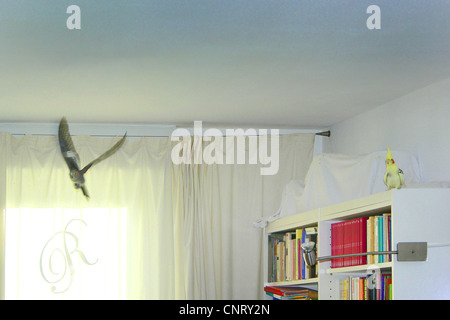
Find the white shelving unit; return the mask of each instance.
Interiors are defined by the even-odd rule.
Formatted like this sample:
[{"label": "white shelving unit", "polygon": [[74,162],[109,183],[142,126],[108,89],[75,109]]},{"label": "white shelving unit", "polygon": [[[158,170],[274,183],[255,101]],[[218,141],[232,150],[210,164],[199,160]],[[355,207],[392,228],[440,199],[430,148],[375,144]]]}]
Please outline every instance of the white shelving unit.
[{"label": "white shelving unit", "polygon": [[[340,281],[350,276],[359,276],[376,272],[387,272],[392,274],[392,299],[450,299],[450,189],[403,189],[388,191],[303,213],[277,220],[269,224],[265,230],[266,241],[265,254],[265,285],[296,285],[318,289],[320,300],[340,299]],[[392,250],[396,252],[398,242],[427,242],[428,246],[426,261],[420,261],[402,262],[397,260],[397,255],[392,255],[392,261],[388,262],[340,268],[331,268],[331,261],[318,262],[318,277],[313,279],[277,282],[269,282],[269,272],[270,268],[268,256],[269,238],[271,234],[294,230],[301,227],[318,226],[318,257],[331,256],[331,224],[356,218],[379,215],[386,212],[391,212],[392,222],[391,228]]]}]

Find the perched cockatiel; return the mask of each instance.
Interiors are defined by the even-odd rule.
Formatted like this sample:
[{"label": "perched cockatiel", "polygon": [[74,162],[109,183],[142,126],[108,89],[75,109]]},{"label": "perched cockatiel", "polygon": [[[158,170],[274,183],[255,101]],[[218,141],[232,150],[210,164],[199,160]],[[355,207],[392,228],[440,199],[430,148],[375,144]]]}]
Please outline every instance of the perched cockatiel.
[{"label": "perched cockatiel", "polygon": [[85,186],[84,174],[93,166],[104,160],[116,152],[123,144],[126,138],[126,133],[114,146],[97,158],[89,163],[84,168],[80,170],[80,160],[79,156],[74,147],[70,134],[68,124],[64,116],[60,121],[58,135],[61,152],[69,168],[70,172],[70,177],[76,189],[81,188],[81,189],[85,197],[89,199],[89,195]]},{"label": "perched cockatiel", "polygon": [[399,189],[403,186],[404,182],[404,175],[402,170],[397,167],[391,153],[390,149],[388,147],[388,151],[385,162],[386,164],[386,171],[384,177],[384,182],[388,189],[392,189],[394,188]]}]

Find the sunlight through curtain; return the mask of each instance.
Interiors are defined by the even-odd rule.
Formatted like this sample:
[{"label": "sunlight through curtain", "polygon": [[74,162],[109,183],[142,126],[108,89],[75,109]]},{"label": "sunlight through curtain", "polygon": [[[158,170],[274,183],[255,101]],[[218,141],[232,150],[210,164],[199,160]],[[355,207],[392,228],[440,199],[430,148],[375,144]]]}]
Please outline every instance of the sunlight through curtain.
[{"label": "sunlight through curtain", "polygon": [[[91,169],[86,176],[86,185],[91,197],[88,202],[79,190],[74,189],[55,137],[33,136],[14,137],[7,133],[0,133],[0,181],[2,188],[0,203],[3,207],[1,259],[3,275],[6,269],[6,292],[2,292],[7,298],[34,299],[254,299],[262,297],[262,259],[261,254],[262,232],[252,227],[253,220],[272,214],[278,209],[285,184],[293,179],[303,179],[312,158],[314,134],[299,134],[280,136],[280,162],[278,175],[261,176],[258,165],[247,164],[177,165],[171,161],[171,152],[175,145],[169,138],[142,138],[138,140],[128,140],[116,154]],[[76,136],[72,138],[84,165],[112,146],[119,138]],[[53,279],[65,273],[70,286],[64,293],[53,293],[58,289]],[[59,249],[48,247],[58,241]]]},{"label": "sunlight through curtain", "polygon": [[6,258],[7,263],[5,271],[7,275],[5,286],[6,299],[125,299],[126,292],[126,208],[115,209],[103,208],[70,209],[26,208],[15,209],[8,208],[6,218],[7,229],[5,237],[8,248]]}]

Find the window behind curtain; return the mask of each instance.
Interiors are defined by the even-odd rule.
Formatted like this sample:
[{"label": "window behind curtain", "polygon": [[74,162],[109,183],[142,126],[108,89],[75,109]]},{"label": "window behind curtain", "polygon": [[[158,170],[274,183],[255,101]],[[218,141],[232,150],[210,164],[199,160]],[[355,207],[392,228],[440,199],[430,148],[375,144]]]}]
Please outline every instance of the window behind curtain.
[{"label": "window behind curtain", "polygon": [[43,208],[11,208],[6,210],[5,253],[5,299],[126,299],[126,269],[127,247],[126,238],[127,208],[85,208],[81,209]]}]

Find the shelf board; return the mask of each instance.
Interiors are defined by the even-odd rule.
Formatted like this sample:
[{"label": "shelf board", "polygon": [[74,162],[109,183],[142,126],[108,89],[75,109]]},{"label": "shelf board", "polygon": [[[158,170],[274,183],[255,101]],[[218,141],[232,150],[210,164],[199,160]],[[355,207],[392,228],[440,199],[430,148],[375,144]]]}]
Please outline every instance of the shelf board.
[{"label": "shelf board", "polygon": [[383,263],[371,264],[352,266],[348,267],[336,268],[330,268],[326,269],[327,274],[340,273],[360,273],[367,272],[368,269],[376,269],[374,268],[383,269],[387,269],[392,268],[393,264],[393,262],[387,262]]},{"label": "shelf board", "polygon": [[309,278],[311,279],[296,280],[286,281],[270,282],[265,285],[269,286],[285,286],[296,285],[300,285],[317,284],[318,282],[318,278]]},{"label": "shelf board", "polygon": [[364,197],[355,199],[341,203],[328,206],[321,208],[320,215],[321,220],[328,220],[339,219],[345,217],[346,219],[377,214],[383,212],[389,211],[392,204],[392,190],[391,190]]},{"label": "shelf board", "polygon": [[268,234],[276,232],[284,231],[289,230],[293,230],[300,227],[304,227],[308,226],[317,225],[318,221],[319,214],[319,210],[317,209],[290,216],[282,218],[269,223],[266,227],[264,231]]}]

